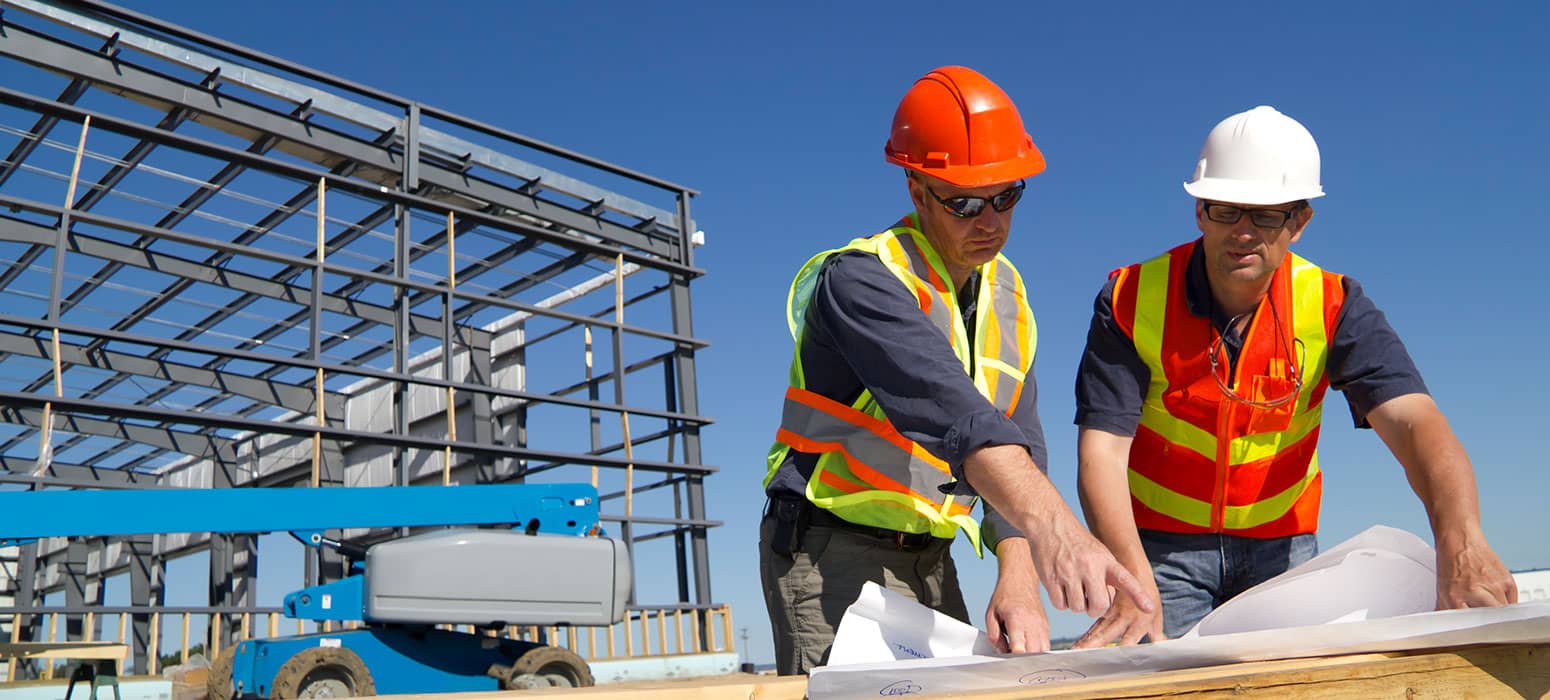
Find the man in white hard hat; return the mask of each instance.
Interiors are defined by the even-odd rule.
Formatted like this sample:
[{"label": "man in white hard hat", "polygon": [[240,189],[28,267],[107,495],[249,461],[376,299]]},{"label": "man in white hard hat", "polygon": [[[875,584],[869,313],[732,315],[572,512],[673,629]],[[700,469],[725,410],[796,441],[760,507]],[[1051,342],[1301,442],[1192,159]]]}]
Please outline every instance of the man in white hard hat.
[{"label": "man in white hard hat", "polygon": [[1079,492],[1090,527],[1156,597],[1162,613],[1142,613],[1121,596],[1076,645],[1086,647],[1178,636],[1229,598],[1314,556],[1322,479],[1315,451],[1327,388],[1344,393],[1357,426],[1374,428],[1399,462],[1428,512],[1437,548],[1437,608],[1496,606],[1516,602],[1518,588],[1482,533],[1474,472],[1464,449],[1430,395],[1402,342],[1358,283],[1287,252],[1314,216],[1310,200],[1323,196],[1318,145],[1301,123],[1263,105],[1226,118],[1209,133],[1186,191],[1196,199],[1196,222],[1202,236],[1151,260],[1115,270],[1097,298],[1077,381]]}]

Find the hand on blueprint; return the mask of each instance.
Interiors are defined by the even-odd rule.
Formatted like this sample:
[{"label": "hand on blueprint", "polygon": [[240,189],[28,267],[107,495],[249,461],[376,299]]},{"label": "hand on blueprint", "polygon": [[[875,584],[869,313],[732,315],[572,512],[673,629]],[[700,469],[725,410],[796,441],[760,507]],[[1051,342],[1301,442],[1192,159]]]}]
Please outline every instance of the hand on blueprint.
[{"label": "hand on blueprint", "polygon": [[1477,538],[1458,538],[1438,537],[1437,542],[1437,609],[1493,607],[1518,603],[1518,589],[1514,579],[1498,557],[1485,541],[1483,535]]},{"label": "hand on blueprint", "polygon": [[1018,654],[1046,652],[1050,650],[1049,627],[1038,588],[1039,582],[1027,540],[1021,537],[1009,537],[998,543],[995,553],[998,561],[998,580],[986,611],[986,633],[998,652]]},{"label": "hand on blueprint", "polygon": [[1138,607],[1147,611],[1156,609],[1137,580],[1114,557],[1107,548],[1080,523],[1052,484],[1029,458],[1026,448],[1016,445],[994,445],[976,449],[965,458],[962,468],[965,478],[980,495],[1028,538],[1036,570],[1056,609],[1085,612],[1094,617],[1101,616],[1111,603],[1110,587],[1136,600]]},{"label": "hand on blueprint", "polygon": [[1034,529],[1032,553],[1035,565],[1056,609],[1085,612],[1091,617],[1101,617],[1109,608],[1114,597],[1128,598],[1142,611],[1151,612],[1159,610],[1140,582],[1114,558],[1107,548],[1078,523],[1068,510],[1056,515],[1046,526]]},{"label": "hand on blueprint", "polygon": [[1132,599],[1119,595],[1110,607],[1071,648],[1077,649],[1102,647],[1117,641],[1120,646],[1136,645],[1143,636],[1149,636],[1152,642],[1167,640],[1163,630],[1163,620],[1160,597],[1148,566],[1148,571],[1138,574],[1138,578],[1142,583],[1154,607],[1153,612],[1144,612],[1137,607]]}]

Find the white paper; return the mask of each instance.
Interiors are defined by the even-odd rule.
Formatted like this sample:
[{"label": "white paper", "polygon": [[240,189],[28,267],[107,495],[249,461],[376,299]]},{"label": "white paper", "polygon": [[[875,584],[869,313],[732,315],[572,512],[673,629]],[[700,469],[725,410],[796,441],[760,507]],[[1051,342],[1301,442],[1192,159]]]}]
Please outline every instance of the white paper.
[{"label": "white paper", "polygon": [[813,670],[807,692],[813,700],[938,692],[955,692],[1068,682],[1073,680],[1251,661],[1487,643],[1533,643],[1550,641],[1550,601],[1497,608],[1430,612],[1435,605],[1435,554],[1427,544],[1408,532],[1380,526],[1368,530],[1313,559],[1243,593],[1206,616],[1192,631],[1179,639],[1148,645],[1065,651],[1010,657],[995,654],[982,632],[870,583],[842,619],[829,665]]},{"label": "white paper", "polygon": [[1550,643],[1550,601],[1494,608],[1453,610],[1361,621],[1186,638],[1137,646],[1074,650],[1008,657],[976,656],[819,667],[811,673],[806,691],[810,700],[836,700],[906,694],[962,692],[1067,683],[1076,680],[1264,660],[1433,648],[1473,644]]},{"label": "white paper", "polygon": [[1240,594],[1207,615],[1184,636],[1189,637],[1382,618],[1433,611],[1436,595],[1435,553],[1430,546],[1410,532],[1377,525],[1297,566]]},{"label": "white paper", "polygon": [[872,582],[866,582],[858,599],[846,611],[837,630],[828,661],[830,666],[938,657],[959,657],[977,654],[985,655],[996,653],[986,634],[972,626],[929,608],[901,594],[882,587]]}]

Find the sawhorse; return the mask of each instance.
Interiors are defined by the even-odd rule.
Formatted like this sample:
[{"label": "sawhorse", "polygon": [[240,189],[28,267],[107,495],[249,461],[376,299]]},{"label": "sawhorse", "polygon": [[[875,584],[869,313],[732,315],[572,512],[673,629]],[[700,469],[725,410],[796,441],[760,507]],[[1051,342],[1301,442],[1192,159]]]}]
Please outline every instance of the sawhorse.
[{"label": "sawhorse", "polygon": [[129,649],[127,645],[113,642],[12,642],[0,644],[0,658],[13,659],[13,669],[15,661],[34,658],[49,661],[56,659],[73,659],[79,661],[72,669],[65,700],[70,700],[76,683],[81,682],[87,683],[91,691],[90,700],[97,700],[96,692],[99,687],[112,686],[115,700],[121,700],[118,682],[119,664],[128,657]]},{"label": "sawhorse", "polygon": [[113,693],[113,700],[121,700],[118,678],[118,661],[114,659],[92,659],[81,661],[72,669],[64,700],[72,700],[74,687],[78,681],[88,683],[90,689],[89,700],[98,700],[97,688],[104,685],[111,686]]}]

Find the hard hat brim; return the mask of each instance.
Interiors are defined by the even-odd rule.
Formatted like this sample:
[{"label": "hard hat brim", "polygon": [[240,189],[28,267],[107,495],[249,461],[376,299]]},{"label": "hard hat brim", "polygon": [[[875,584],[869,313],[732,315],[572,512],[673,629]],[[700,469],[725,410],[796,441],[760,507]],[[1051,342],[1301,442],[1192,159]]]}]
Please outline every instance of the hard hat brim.
[{"label": "hard hat brim", "polygon": [[1289,185],[1281,186],[1208,177],[1182,184],[1189,196],[1199,199],[1241,204],[1262,205],[1273,205],[1318,198],[1325,194],[1320,185]]},{"label": "hard hat brim", "polygon": [[905,168],[963,188],[976,188],[1026,179],[1042,173],[1046,167],[1045,159],[1037,148],[1031,148],[1017,158],[990,164],[976,165],[971,164],[940,167],[925,167],[920,164],[910,162],[892,153],[887,154],[887,161]]}]

